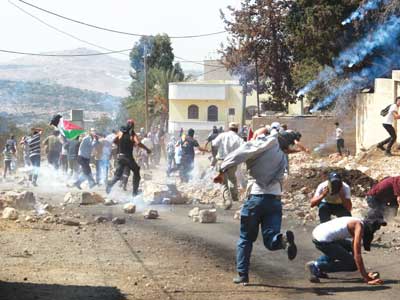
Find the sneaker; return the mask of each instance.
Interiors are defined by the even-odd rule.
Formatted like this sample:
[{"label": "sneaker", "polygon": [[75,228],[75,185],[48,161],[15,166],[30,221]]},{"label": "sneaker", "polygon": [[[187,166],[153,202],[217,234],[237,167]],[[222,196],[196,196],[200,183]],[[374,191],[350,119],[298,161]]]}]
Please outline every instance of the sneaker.
[{"label": "sneaker", "polygon": [[311,262],[307,262],[305,266],[306,271],[310,272],[309,273],[309,281],[313,283],[320,283],[319,277],[320,273],[319,268],[316,266],[314,261],[309,261]]},{"label": "sneaker", "polygon": [[293,260],[297,255],[297,247],[294,240],[295,239],[294,234],[292,231],[288,230],[285,236],[282,236],[282,242],[284,247],[287,251],[288,258],[289,260]]},{"label": "sneaker", "polygon": [[110,186],[112,185],[108,184],[106,186],[106,194],[110,194],[111,192],[112,187]]},{"label": "sneaker", "polygon": [[386,151],[385,147],[382,145],[378,144],[377,147],[379,149],[383,151]]},{"label": "sneaker", "polygon": [[241,284],[245,285],[249,283],[249,279],[248,274],[243,273],[239,273],[238,276],[233,279],[233,283],[237,284]]},{"label": "sneaker", "polygon": [[93,183],[89,183],[89,188],[91,189],[97,185],[95,182],[91,182]]},{"label": "sneaker", "polygon": [[79,189],[80,191],[82,189],[79,183],[76,182],[72,185],[75,187]]},{"label": "sneaker", "polygon": [[385,156],[390,157],[392,156],[391,152],[385,151]]},{"label": "sneaker", "polygon": [[32,185],[36,187],[38,186],[35,180],[34,182],[33,180]]}]

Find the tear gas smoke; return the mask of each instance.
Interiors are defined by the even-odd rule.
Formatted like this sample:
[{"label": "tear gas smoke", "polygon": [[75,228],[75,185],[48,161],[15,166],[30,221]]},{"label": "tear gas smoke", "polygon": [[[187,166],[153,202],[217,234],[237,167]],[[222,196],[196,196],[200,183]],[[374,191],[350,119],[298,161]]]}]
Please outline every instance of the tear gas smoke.
[{"label": "tear gas smoke", "polygon": [[392,69],[400,66],[400,53],[393,53],[386,57],[380,57],[373,59],[372,66],[365,68],[358,72],[351,74],[348,79],[344,81],[342,85],[335,89],[312,109],[312,113],[329,105],[337,98],[344,95],[349,94],[355,90],[363,88],[367,84],[373,82],[377,78],[385,74]]},{"label": "tear gas smoke", "polygon": [[346,19],[340,24],[345,25],[346,25],[351,23],[356,20],[363,20],[368,12],[372,10],[376,10],[376,9],[380,8],[381,4],[385,5],[389,3],[390,0],[371,0],[366,3],[362,5],[355,11]]},{"label": "tear gas smoke", "polygon": [[367,55],[368,55],[378,48],[383,48],[387,51],[394,51],[398,44],[397,39],[400,33],[400,17],[392,16],[388,21],[381,25],[380,25],[373,31],[349,48],[341,52],[338,57],[333,60],[333,68],[329,67],[325,67],[318,75],[317,78],[309,83],[298,92],[297,96],[304,95],[314,89],[319,84],[325,83],[343,74],[345,68],[348,67],[350,68],[364,60]]}]

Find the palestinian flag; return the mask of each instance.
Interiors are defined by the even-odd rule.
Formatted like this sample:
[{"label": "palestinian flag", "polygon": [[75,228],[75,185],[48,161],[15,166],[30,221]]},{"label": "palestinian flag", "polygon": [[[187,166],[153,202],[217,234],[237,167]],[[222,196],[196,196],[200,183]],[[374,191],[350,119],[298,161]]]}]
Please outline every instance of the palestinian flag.
[{"label": "palestinian flag", "polygon": [[51,121],[50,124],[57,128],[64,137],[71,140],[75,139],[77,137],[83,133],[84,133],[84,129],[77,125],[69,121],[65,120],[64,120],[62,116],[58,114],[58,115],[54,116]]}]

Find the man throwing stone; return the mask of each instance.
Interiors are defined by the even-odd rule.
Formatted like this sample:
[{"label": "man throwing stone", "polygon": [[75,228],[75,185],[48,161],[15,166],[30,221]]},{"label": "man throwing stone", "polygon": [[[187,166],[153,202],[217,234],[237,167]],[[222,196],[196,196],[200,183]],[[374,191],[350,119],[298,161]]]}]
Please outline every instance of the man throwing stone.
[{"label": "man throwing stone", "polygon": [[245,162],[249,173],[249,184],[248,188],[250,195],[248,199],[244,204],[241,211],[240,237],[237,246],[237,265],[238,277],[233,282],[237,284],[242,283],[244,284],[249,282],[249,270],[252,247],[257,238],[260,226],[261,225],[262,234],[265,247],[272,251],[283,249],[287,249],[288,259],[293,260],[297,254],[297,248],[294,241],[294,235],[292,231],[286,231],[285,235],[281,233],[282,209],[281,197],[282,191],[282,183],[287,163],[285,152],[289,152],[291,147],[295,142],[296,135],[292,133],[285,133],[274,136],[264,136],[246,143],[233,152],[227,155],[221,166],[220,174],[213,180],[214,182],[223,184],[225,175],[229,169]]},{"label": "man throwing stone", "polygon": [[136,196],[138,193],[139,185],[141,177],[140,176],[140,168],[136,162],[133,157],[133,148],[135,145],[144,149],[145,149],[149,155],[151,152],[146,146],[142,144],[134,130],[134,120],[128,120],[126,126],[121,127],[121,129],[114,140],[114,143],[118,145],[117,166],[113,179],[107,184],[106,189],[106,193],[109,194],[112,188],[116,182],[120,180],[123,174],[125,167],[129,168],[133,173],[133,196]]}]

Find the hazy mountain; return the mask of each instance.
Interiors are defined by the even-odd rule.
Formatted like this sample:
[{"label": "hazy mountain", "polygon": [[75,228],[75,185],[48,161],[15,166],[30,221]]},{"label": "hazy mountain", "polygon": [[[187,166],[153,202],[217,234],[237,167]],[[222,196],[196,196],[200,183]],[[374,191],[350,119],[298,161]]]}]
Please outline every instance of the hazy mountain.
[{"label": "hazy mountain", "polygon": [[[12,80],[35,81],[39,81],[49,83],[56,83],[61,85],[101,92],[110,94],[110,95],[123,97],[128,95],[127,89],[130,83],[129,71],[130,67],[128,55],[120,54],[121,60],[108,55],[84,57],[53,57],[23,56],[13,60],[6,64],[0,64],[0,79]],[[98,53],[97,51],[84,48],[48,53],[51,54],[79,54]]]},{"label": "hazy mountain", "polygon": [[110,117],[114,117],[118,111],[121,100],[121,98],[98,92],[63,86],[55,83],[48,84],[42,83],[44,82],[0,80],[0,116],[4,116],[14,121],[18,124],[29,124],[41,121],[48,122],[53,114],[60,113],[68,119],[71,109],[83,109],[85,112],[85,119],[98,119],[103,113]]}]

